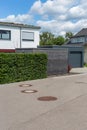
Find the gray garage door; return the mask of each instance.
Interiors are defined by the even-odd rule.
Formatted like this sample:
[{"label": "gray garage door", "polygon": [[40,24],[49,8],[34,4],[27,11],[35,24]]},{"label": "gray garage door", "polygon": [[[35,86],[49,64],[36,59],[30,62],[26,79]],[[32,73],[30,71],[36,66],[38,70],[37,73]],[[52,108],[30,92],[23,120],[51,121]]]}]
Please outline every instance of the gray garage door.
[{"label": "gray garage door", "polygon": [[82,53],[80,52],[70,52],[69,55],[69,64],[73,67],[82,67]]}]

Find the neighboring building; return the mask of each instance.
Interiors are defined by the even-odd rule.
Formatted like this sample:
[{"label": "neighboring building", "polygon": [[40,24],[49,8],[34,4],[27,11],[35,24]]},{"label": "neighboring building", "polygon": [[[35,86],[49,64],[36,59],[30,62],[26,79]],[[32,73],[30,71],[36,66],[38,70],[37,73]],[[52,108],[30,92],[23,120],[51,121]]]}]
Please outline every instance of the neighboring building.
[{"label": "neighboring building", "polygon": [[0,22],[0,51],[4,51],[5,49],[5,51],[9,50],[12,51],[10,50],[15,50],[15,48],[37,48],[37,47],[39,44],[39,39],[40,41],[39,36],[39,32],[40,28],[39,26],[35,26],[24,24],[14,23],[4,22]]},{"label": "neighboring building", "polygon": [[66,44],[70,46],[83,46],[84,48],[84,63],[87,63],[87,28],[84,28],[80,31],[69,40]]}]

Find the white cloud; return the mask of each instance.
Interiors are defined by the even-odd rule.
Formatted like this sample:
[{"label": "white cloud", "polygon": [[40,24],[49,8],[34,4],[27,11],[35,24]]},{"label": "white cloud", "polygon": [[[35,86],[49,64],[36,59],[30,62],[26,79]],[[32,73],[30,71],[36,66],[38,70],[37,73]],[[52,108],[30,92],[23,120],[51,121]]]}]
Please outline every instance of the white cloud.
[{"label": "white cloud", "polygon": [[22,15],[20,14],[16,16],[14,15],[10,15],[3,19],[0,19],[0,21],[4,21],[19,22],[25,23],[38,25],[41,26],[41,30],[44,31],[50,31],[55,34],[58,35],[64,35],[65,32],[70,31],[74,33],[78,32],[78,31],[84,27],[87,27],[87,0],[46,0],[46,2],[41,2],[41,0],[36,0],[38,1],[35,1],[31,8],[30,8],[28,13]]},{"label": "white cloud", "polygon": [[39,0],[35,2],[31,8],[31,10],[30,11],[36,14],[37,13],[41,15],[43,14],[47,14],[46,13],[50,15],[57,13],[58,15],[58,13],[62,14],[60,13],[65,13],[67,10],[67,8],[71,3],[72,2],[76,0],[47,0],[47,1],[43,3]]},{"label": "white cloud", "polygon": [[41,8],[43,5],[40,0],[36,1],[33,5],[30,10],[31,13],[39,14],[43,14],[44,12],[42,8]]},{"label": "white cloud", "polygon": [[42,31],[46,31],[44,30],[48,31],[47,30],[55,34],[56,35],[66,34],[65,33],[65,32],[72,31],[74,31],[75,27],[73,23],[71,22],[58,22],[57,20],[54,20],[50,21],[38,21],[37,24],[38,25],[42,27]]},{"label": "white cloud", "polygon": [[10,15],[5,18],[1,19],[0,20],[0,21],[9,22],[13,22],[26,23],[31,23],[32,20],[33,22],[33,17],[31,15],[27,14],[20,15],[20,14],[16,16],[14,15]]},{"label": "white cloud", "polygon": [[76,32],[76,24],[78,23],[78,19],[83,17],[83,14],[85,18],[86,11],[83,8],[78,5],[79,4],[79,0],[75,1],[77,0],[47,0],[47,1],[43,3],[39,0],[37,1],[33,4],[33,5],[30,10],[31,13],[35,14],[35,16],[41,16],[41,18],[48,18],[46,19],[40,19],[36,22],[37,24],[38,25],[42,27],[42,30],[47,30],[59,35],[62,34],[67,31],[71,31]]},{"label": "white cloud", "polygon": [[69,11],[69,16],[70,16],[75,19],[75,18],[80,19],[78,18],[83,18],[87,17],[86,13],[87,15],[87,10],[85,10],[80,6],[75,6],[77,7],[72,7]]},{"label": "white cloud", "polygon": [[[42,16],[43,15],[47,14],[49,19],[47,20],[43,20],[41,19],[37,21],[37,25],[41,26],[42,28],[42,30],[48,30],[54,33],[55,34],[59,34],[57,35],[63,34],[68,31],[70,31],[74,33],[79,32],[77,31],[84,27],[87,27],[87,23],[86,25],[87,19],[87,3],[85,7],[86,0],[60,0],[62,1],[58,0],[48,0],[44,3],[41,3],[41,7],[40,7],[43,11],[43,12]],[[38,13],[39,8],[36,10]],[[34,11],[33,9],[32,11]]]}]

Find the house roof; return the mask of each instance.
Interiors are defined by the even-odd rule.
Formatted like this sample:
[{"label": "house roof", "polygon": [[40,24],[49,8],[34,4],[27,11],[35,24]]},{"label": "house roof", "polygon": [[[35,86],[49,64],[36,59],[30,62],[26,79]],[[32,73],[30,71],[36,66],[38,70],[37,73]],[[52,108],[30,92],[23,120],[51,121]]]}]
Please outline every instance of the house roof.
[{"label": "house roof", "polygon": [[[84,28],[82,29],[76,34],[72,37],[71,38],[81,37],[84,36],[82,37],[86,36],[87,36],[87,28]],[[87,42],[81,43],[71,43],[71,39],[70,39],[63,45],[67,45],[71,46],[69,45],[74,46],[87,46]]]},{"label": "house roof", "polygon": [[75,35],[73,37],[86,36],[87,36],[87,28],[84,28],[81,30]]},{"label": "house roof", "polygon": [[11,22],[13,23],[9,22],[0,22],[0,26],[7,26],[16,27],[27,28],[36,29],[40,29],[42,27],[30,25],[26,24],[16,23]]}]

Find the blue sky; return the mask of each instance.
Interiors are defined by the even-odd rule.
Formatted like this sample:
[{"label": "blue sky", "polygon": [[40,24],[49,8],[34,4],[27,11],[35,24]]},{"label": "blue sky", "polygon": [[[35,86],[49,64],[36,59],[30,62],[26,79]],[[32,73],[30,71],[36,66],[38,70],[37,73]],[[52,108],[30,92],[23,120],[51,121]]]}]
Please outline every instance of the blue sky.
[{"label": "blue sky", "polygon": [[22,23],[31,24],[39,26],[41,26],[41,31],[49,31],[55,34],[56,35],[63,35],[67,32],[70,31],[74,33],[78,32],[81,29],[85,27],[87,28],[87,0],[1,0],[0,3],[0,21],[9,22],[13,22]]},{"label": "blue sky", "polygon": [[1,0],[0,3],[0,18],[3,18],[9,15],[15,14],[15,15],[27,13],[35,1],[36,0]]}]

